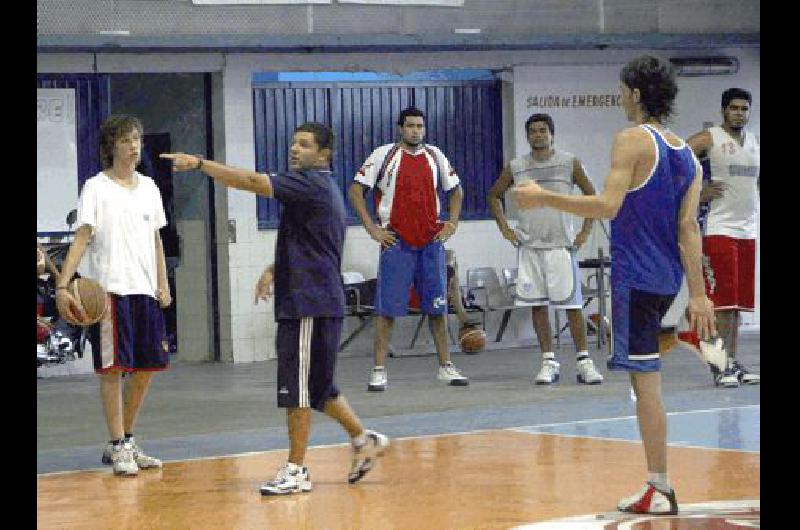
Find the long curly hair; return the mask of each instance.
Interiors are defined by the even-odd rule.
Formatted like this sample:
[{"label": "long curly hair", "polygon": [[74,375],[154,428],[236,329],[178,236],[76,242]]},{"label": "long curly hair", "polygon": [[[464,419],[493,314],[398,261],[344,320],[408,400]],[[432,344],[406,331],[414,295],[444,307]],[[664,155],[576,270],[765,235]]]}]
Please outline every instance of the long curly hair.
[{"label": "long curly hair", "polygon": [[624,66],[620,73],[620,81],[630,89],[638,89],[640,93],[640,103],[648,117],[655,118],[661,121],[668,119],[673,113],[673,107],[678,88],[675,77],[675,71],[671,64],[648,54],[634,59]]}]

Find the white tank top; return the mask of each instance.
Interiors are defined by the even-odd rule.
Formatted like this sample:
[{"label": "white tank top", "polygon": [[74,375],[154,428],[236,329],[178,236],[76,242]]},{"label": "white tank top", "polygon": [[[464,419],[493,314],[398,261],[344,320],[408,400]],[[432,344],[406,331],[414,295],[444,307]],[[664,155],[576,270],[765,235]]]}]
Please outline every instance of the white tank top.
[{"label": "white tank top", "polygon": [[[552,208],[539,208],[535,209],[518,209],[518,222],[515,232],[522,245],[533,248],[555,248],[572,246],[575,238],[573,223],[573,216]],[[569,153],[556,150],[548,160],[542,161],[534,160],[531,153],[512,160],[509,165],[515,185],[532,180],[544,188],[562,194],[571,194],[574,186],[573,171],[575,156]]]},{"label": "white tank top", "polygon": [[711,180],[724,182],[728,187],[721,198],[709,202],[709,210],[706,226],[706,235],[720,235],[742,239],[757,239],[757,219],[759,207],[758,180],[760,168],[760,147],[758,141],[752,133],[744,130],[744,141],[742,146],[721,127],[713,127],[709,129],[712,140],[712,146],[708,152]]}]

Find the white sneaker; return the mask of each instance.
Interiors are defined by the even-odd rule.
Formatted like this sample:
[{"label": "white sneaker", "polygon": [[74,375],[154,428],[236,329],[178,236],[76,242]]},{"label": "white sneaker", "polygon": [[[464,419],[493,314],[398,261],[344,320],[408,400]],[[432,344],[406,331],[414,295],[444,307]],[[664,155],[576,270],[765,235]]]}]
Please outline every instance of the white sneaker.
[{"label": "white sneaker", "polygon": [[632,513],[645,514],[668,515],[676,515],[678,512],[678,506],[674,490],[665,493],[657,489],[651,484],[648,481],[643,488],[636,494],[630,497],[625,498],[620,501],[617,507],[619,511]]},{"label": "white sneaker", "polygon": [[712,367],[712,372],[714,375],[714,381],[716,386],[721,386],[727,388],[737,388],[740,384],[737,370],[734,366],[732,360],[724,371],[715,370],[716,367]]},{"label": "white sneaker", "polygon": [[385,367],[381,366],[377,366],[372,369],[369,385],[368,383],[368,391],[385,391],[387,386],[387,376],[386,372]]},{"label": "white sneaker", "polygon": [[603,381],[603,376],[597,371],[591,358],[586,358],[577,362],[577,382],[583,384],[592,385],[601,384]]},{"label": "white sneaker", "polygon": [[439,367],[437,378],[438,380],[448,382],[449,385],[454,386],[467,386],[469,383],[468,379],[460,373],[451,361],[447,361],[444,365]]},{"label": "white sneaker", "polygon": [[348,475],[348,482],[352,484],[358,481],[365,476],[367,472],[371,470],[377,458],[384,455],[390,444],[389,437],[374,431],[366,430],[365,432],[367,440],[363,446],[359,447],[352,446],[353,452],[351,469]]},{"label": "white sneaker", "polygon": [[284,466],[280,467],[274,480],[266,483],[260,487],[260,493],[265,496],[276,495],[281,495],[311,491],[312,487],[310,479],[310,474],[307,467],[303,466],[299,466],[288,461]]},{"label": "white sneaker", "polygon": [[699,338],[696,332],[690,331],[680,332],[677,335],[678,342],[692,351],[703,361],[720,371],[725,370],[728,356],[723,344],[723,340],[719,337],[706,341]]},{"label": "white sneaker", "polygon": [[130,438],[129,441],[133,451],[135,460],[139,469],[152,469],[161,468],[162,464],[161,460],[144,454],[136,442],[134,438]]},{"label": "white sneaker", "polygon": [[[128,442],[133,450],[134,458],[139,469],[144,469],[161,468],[162,464],[161,460],[144,454],[136,442],[134,438],[129,438]],[[113,449],[113,444],[109,443],[105,447],[101,460],[103,464],[109,465],[113,463],[112,457]]]},{"label": "white sneaker", "polygon": [[560,365],[557,361],[550,359],[543,360],[541,369],[533,382],[537,385],[548,385],[557,382],[560,377]]},{"label": "white sneaker", "polygon": [[134,458],[133,450],[130,444],[126,443],[122,443],[112,447],[111,454],[111,459],[113,467],[113,471],[115,475],[130,476],[136,476],[139,469]]}]

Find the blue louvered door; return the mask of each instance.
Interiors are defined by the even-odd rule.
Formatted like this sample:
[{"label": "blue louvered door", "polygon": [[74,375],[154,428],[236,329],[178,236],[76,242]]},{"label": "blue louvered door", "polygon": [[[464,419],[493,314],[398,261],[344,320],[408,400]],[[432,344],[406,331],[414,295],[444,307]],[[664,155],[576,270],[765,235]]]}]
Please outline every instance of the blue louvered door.
[{"label": "blue louvered door", "polygon": [[[332,127],[337,139],[333,168],[344,194],[359,167],[375,147],[397,140],[395,122],[400,111],[412,104],[426,113],[427,142],[440,147],[460,176],[465,194],[461,219],[484,219],[490,216],[485,197],[488,189],[502,168],[502,133],[500,84],[494,81],[438,81],[405,83],[258,83],[253,89],[256,161],[256,170],[262,172],[279,172],[288,170],[288,150],[294,128],[305,121],[318,121]],[[259,197],[257,208],[259,228],[273,228],[277,226],[279,207],[276,201]],[[359,223],[358,218],[348,204],[348,222]]]}]

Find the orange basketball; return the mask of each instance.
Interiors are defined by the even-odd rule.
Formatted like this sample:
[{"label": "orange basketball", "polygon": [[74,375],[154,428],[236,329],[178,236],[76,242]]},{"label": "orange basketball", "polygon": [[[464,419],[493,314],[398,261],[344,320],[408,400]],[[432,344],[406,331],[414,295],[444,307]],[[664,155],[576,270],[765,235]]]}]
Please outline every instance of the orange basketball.
[{"label": "orange basketball", "polygon": [[69,285],[68,289],[70,293],[75,299],[80,308],[86,313],[87,319],[78,324],[82,326],[87,326],[95,324],[103,318],[107,309],[107,297],[106,292],[99,283],[91,279],[81,277],[73,280]]},{"label": "orange basketball", "polygon": [[464,353],[477,353],[483,350],[486,344],[486,334],[484,330],[475,326],[465,325],[460,328],[459,333],[459,342]]}]

